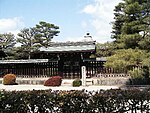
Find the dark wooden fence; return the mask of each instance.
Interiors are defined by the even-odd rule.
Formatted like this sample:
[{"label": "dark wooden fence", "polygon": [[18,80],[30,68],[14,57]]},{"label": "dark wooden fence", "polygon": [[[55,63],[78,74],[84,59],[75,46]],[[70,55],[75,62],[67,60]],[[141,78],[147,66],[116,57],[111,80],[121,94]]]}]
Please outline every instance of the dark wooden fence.
[{"label": "dark wooden fence", "polygon": [[127,74],[127,70],[125,69],[118,70],[111,68],[105,68],[104,65],[105,62],[103,61],[85,61],[84,64],[86,67],[87,74],[87,78],[95,77],[106,76],[104,75],[109,76],[113,75],[111,76],[118,75],[116,76],[120,75],[121,76],[125,74],[126,76]]},{"label": "dark wooden fence", "polygon": [[115,70],[112,68],[105,68],[104,66],[104,62],[102,61],[92,61],[88,60],[90,61],[85,61],[82,63],[78,62],[74,62],[70,64],[65,64],[65,63],[62,65],[59,64],[59,61],[40,62],[38,63],[8,63],[0,64],[0,77],[4,77],[2,76],[8,73],[12,73],[17,75],[17,77],[29,78],[32,77],[48,77],[58,75],[68,79],[81,78],[81,69],[82,65],[86,66],[87,78],[90,78],[95,76],[99,74],[104,74],[121,73],[126,73],[125,70],[120,70],[122,71]]},{"label": "dark wooden fence", "polygon": [[31,77],[48,77],[56,75],[58,75],[58,62],[56,61],[52,61],[52,62],[36,63],[14,63],[0,64],[0,71],[1,77],[6,74],[8,73],[12,73],[17,75],[17,77],[26,77],[24,78]]}]

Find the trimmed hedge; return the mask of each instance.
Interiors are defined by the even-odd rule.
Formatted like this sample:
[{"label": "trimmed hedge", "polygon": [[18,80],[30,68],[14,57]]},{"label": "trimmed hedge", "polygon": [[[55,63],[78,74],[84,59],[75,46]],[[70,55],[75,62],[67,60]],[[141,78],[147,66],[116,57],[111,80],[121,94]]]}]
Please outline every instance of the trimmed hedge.
[{"label": "trimmed hedge", "polygon": [[150,90],[142,90],[144,91],[136,90],[126,90],[115,89],[111,90],[105,90],[107,91],[102,90],[98,91],[88,92],[84,90],[80,91],[57,91],[47,90],[19,91],[11,91],[13,92],[5,91],[0,91],[0,113],[124,113],[131,112],[138,113],[136,112],[145,113],[149,113],[150,111]]},{"label": "trimmed hedge", "polygon": [[75,79],[72,83],[73,88],[74,87],[78,87],[82,85],[82,81],[79,79]]}]

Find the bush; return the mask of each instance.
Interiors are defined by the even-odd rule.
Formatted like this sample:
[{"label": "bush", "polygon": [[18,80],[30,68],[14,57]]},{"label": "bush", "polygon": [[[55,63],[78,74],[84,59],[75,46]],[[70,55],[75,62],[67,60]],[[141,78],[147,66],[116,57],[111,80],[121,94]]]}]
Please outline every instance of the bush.
[{"label": "bush", "polygon": [[130,85],[149,85],[150,83],[150,78],[146,76],[144,70],[142,69],[135,69],[131,71],[129,71],[129,73],[131,77],[129,80],[129,83],[126,84]]},{"label": "bush", "polygon": [[17,85],[16,80],[16,75],[12,74],[6,74],[3,78],[3,84],[6,85]]},{"label": "bush", "polygon": [[60,86],[62,81],[62,77],[58,76],[54,76],[45,81],[44,86]]},{"label": "bush", "polygon": [[125,90],[115,89],[111,89],[111,90],[87,91],[83,90],[79,91],[73,91],[75,90],[69,91],[61,91],[43,90],[23,91],[0,91],[0,113],[149,113],[150,109],[149,103],[150,97],[150,91],[149,89],[139,90],[135,89]]},{"label": "bush", "polygon": [[82,81],[79,79],[77,79],[73,81],[72,86],[74,87],[78,87],[82,85]]}]

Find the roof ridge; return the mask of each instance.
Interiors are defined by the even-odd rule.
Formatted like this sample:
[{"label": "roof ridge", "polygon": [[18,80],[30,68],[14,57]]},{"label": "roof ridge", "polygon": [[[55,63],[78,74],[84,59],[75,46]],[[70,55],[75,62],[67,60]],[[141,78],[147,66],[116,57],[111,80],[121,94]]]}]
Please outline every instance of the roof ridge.
[{"label": "roof ridge", "polygon": [[73,42],[67,41],[69,42],[52,42],[50,46],[51,47],[64,46],[71,46],[84,45],[91,45],[95,44],[95,41],[91,41],[85,42],[81,41],[83,42],[79,41],[81,42]]}]

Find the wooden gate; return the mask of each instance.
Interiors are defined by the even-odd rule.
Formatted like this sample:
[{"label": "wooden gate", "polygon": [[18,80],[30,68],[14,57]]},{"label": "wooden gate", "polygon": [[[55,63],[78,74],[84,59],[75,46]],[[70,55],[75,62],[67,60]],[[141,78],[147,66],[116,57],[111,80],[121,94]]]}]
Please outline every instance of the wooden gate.
[{"label": "wooden gate", "polygon": [[101,70],[102,72],[104,65],[103,67],[104,63],[103,61],[96,61],[92,60],[94,61],[90,60],[86,60],[88,61],[84,61],[84,65],[86,66],[86,70],[87,74],[86,74],[88,79],[89,78],[90,78],[94,76],[99,73],[100,73]]},{"label": "wooden gate", "polygon": [[81,66],[79,61],[66,61],[64,62],[63,63],[63,67],[62,71],[63,75],[63,78],[72,79],[77,78],[81,78]]}]

